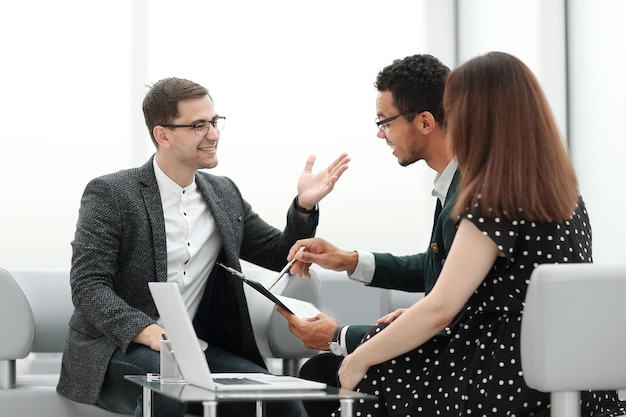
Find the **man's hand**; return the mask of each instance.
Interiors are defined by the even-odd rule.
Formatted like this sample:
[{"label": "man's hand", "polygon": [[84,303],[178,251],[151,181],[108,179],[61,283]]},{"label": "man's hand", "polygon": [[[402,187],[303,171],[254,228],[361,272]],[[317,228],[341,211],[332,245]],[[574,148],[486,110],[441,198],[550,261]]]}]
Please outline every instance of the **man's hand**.
[{"label": "man's hand", "polygon": [[392,322],[405,312],[407,311],[407,308],[401,308],[387,314],[380,318],[375,322],[378,324],[386,323],[388,324]]},{"label": "man's hand", "polygon": [[325,314],[321,313],[314,317],[306,319],[301,319],[277,305],[276,309],[287,321],[290,332],[300,339],[304,344],[306,348],[311,349],[329,351],[329,343],[337,326],[339,326],[339,322],[335,319]]},{"label": "man's hand", "polygon": [[[322,238],[310,238],[296,241],[288,253],[287,259],[291,259],[295,256],[297,260],[290,269],[290,273],[296,274],[299,277],[305,276],[310,278],[309,268],[311,264],[315,263],[323,268],[338,271],[345,271],[349,274],[352,274],[356,268],[358,263],[358,253],[354,251],[346,251],[338,248]],[[302,247],[306,247],[302,253],[297,251]]]},{"label": "man's hand", "polygon": [[298,197],[298,201],[299,205],[306,209],[313,209],[326,195],[330,193],[338,180],[348,167],[349,158],[346,153],[343,153],[325,169],[316,174],[311,173],[316,157],[312,155],[308,157],[305,167],[297,183]]},{"label": "man's hand", "polygon": [[165,329],[157,324],[151,324],[145,328],[138,334],[134,337],[132,341],[136,343],[145,345],[156,351],[160,351],[160,345],[159,341],[164,337],[161,336],[165,333]]}]

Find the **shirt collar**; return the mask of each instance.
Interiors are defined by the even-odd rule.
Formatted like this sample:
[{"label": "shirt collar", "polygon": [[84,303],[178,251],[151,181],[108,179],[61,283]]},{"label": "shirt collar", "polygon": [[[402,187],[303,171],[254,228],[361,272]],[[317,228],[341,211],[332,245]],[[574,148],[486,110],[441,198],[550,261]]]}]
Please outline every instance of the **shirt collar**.
[{"label": "shirt collar", "polygon": [[195,175],[191,184],[184,188],[181,187],[164,173],[160,167],[159,167],[155,157],[153,160],[153,165],[157,182],[159,189],[163,190],[167,190],[174,193],[179,195],[187,191],[192,192],[196,190]]},{"label": "shirt collar", "polygon": [[443,206],[445,203],[446,196],[452,182],[455,173],[458,167],[458,163],[455,157],[449,163],[441,174],[437,174],[434,181],[434,186],[432,191],[432,195],[438,198]]}]

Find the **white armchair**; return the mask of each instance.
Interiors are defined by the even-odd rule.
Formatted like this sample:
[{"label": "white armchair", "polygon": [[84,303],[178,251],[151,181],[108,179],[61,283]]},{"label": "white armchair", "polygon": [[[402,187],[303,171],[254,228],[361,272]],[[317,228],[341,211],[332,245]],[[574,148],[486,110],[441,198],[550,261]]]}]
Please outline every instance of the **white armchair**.
[{"label": "white armchair", "polygon": [[[18,269],[6,270],[0,268],[0,333],[3,337],[0,346],[0,417],[34,417],[42,415],[54,417],[124,417],[95,406],[73,402],[57,394],[56,387],[59,376],[61,357],[67,335],[69,319],[73,311],[69,281],[69,269]],[[277,358],[283,361],[283,373],[294,374],[298,371],[299,360],[311,356],[316,352],[304,348],[302,342],[289,333],[285,319],[274,310],[273,304],[250,288],[246,288],[254,331],[262,355],[267,358]],[[319,279],[302,280],[285,276],[275,289],[275,293],[303,299],[319,306]],[[277,275],[273,271],[253,267],[243,271],[250,278],[266,283]],[[248,294],[249,289],[256,294]]]},{"label": "white armchair", "polygon": [[[282,362],[281,372],[286,375],[297,376],[301,360],[315,355],[318,351],[305,348],[303,343],[289,331],[287,321],[276,311],[272,302],[247,285],[244,286],[249,308],[255,337],[262,356],[269,359],[278,357]],[[311,270],[311,278],[298,278],[293,275],[286,275],[276,285],[272,291],[275,294],[286,296],[309,302],[320,308],[320,280],[316,272]],[[266,286],[276,277],[277,273],[261,268],[244,268],[246,277],[261,283]]]},{"label": "white armchair", "polygon": [[73,402],[55,393],[59,375],[61,356],[67,334],[69,319],[73,310],[70,293],[69,278],[69,271],[61,269],[17,269],[8,271],[0,268],[0,331],[3,336],[3,341],[0,346],[0,417],[33,417],[43,415],[57,417],[123,417],[95,406]]},{"label": "white armchair", "polygon": [[572,264],[547,264],[539,266],[533,271],[526,296],[521,331],[521,364],[527,386],[551,394],[551,417],[580,417],[580,390],[612,390],[626,388],[626,334],[622,327],[626,313],[626,303],[623,298],[626,293],[626,265]]},{"label": "white armchair", "polygon": [[380,289],[380,312],[381,316],[389,313],[401,308],[407,308],[411,306],[420,299],[424,297],[424,292],[409,292],[398,290]]}]

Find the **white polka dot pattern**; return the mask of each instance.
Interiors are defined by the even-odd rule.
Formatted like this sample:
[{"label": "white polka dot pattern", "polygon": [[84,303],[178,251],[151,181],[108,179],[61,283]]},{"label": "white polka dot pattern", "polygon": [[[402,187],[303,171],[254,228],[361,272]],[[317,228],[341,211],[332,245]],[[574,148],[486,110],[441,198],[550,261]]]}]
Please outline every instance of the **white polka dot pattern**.
[{"label": "white polka dot pattern", "polygon": [[[371,368],[356,389],[377,395],[379,401],[362,401],[354,404],[355,416],[444,416],[448,417],[487,416],[549,416],[550,399],[548,394],[532,390],[524,384],[520,361],[519,342],[523,304],[530,275],[535,266],[543,263],[592,262],[591,229],[582,197],[571,218],[563,223],[543,223],[488,217],[474,209],[463,216],[494,241],[504,256],[498,258],[483,282],[468,301],[466,307],[446,329],[425,344],[402,356]],[[622,414],[616,392],[584,392],[581,402],[583,416],[616,416]],[[380,327],[367,334],[366,339],[378,334]]]}]

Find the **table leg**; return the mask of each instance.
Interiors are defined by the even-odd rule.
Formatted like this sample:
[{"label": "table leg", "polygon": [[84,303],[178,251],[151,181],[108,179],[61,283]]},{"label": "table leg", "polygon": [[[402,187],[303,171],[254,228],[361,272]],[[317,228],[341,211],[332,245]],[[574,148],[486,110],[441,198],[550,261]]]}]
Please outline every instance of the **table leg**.
[{"label": "table leg", "polygon": [[343,417],[352,417],[353,415],[353,404],[354,400],[349,398],[341,398],[340,401],[341,411],[340,416]]},{"label": "table leg", "polygon": [[[203,417],[217,417],[217,401],[203,401]],[[256,402],[256,417],[264,417],[264,402],[260,400]]]},{"label": "table leg", "polygon": [[256,417],[263,417],[265,416],[264,403],[262,400],[257,400],[256,403]]},{"label": "table leg", "polygon": [[152,391],[151,389],[147,387],[143,387],[142,404],[143,402],[143,417],[152,417]]},{"label": "table leg", "polygon": [[203,417],[217,417],[217,401],[212,400],[210,401],[203,401]]}]

